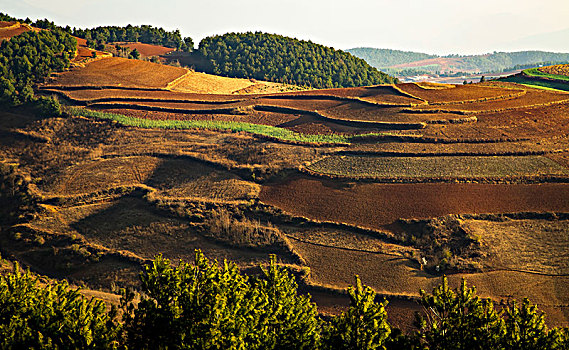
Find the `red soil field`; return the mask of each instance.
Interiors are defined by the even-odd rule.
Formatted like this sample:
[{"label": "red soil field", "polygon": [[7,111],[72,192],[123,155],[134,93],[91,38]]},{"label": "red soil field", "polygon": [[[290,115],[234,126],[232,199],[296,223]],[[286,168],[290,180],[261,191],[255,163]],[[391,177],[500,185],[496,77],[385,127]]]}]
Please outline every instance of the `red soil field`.
[{"label": "red soil field", "polygon": [[90,63],[83,68],[79,68],[63,73],[56,78],[52,85],[73,86],[116,86],[142,88],[165,88],[172,81],[186,74],[186,69],[163,65],[149,62],[115,57],[101,59]]},{"label": "red soil field", "polygon": [[[18,22],[0,22],[0,41],[5,39],[9,39],[17,35],[21,34],[30,30],[32,30],[31,27],[25,24],[21,24]],[[38,31],[40,29],[32,29]]]},{"label": "red soil field", "polygon": [[426,100],[430,103],[462,102],[489,99],[493,99],[506,98],[512,95],[522,94],[525,91],[521,89],[510,89],[495,87],[491,87],[484,85],[459,85],[454,88],[442,89],[426,89],[421,87],[414,83],[407,83],[405,84],[399,84],[398,87],[402,90],[412,95]]},{"label": "red soil field", "polygon": [[372,228],[380,229],[400,218],[426,218],[442,216],[448,214],[529,212],[569,212],[569,184],[497,184],[451,183],[385,184],[370,183],[354,184],[315,178],[300,175],[290,177],[282,182],[263,186],[259,196],[263,202],[273,205],[293,214],[319,220],[341,222]]},{"label": "red soil field", "polygon": [[378,86],[328,89],[312,90],[290,93],[290,95],[303,96],[325,95],[349,98],[359,98],[363,100],[377,103],[398,104],[405,104],[403,105],[420,103],[420,101],[407,95],[402,93],[390,85],[380,85]]},{"label": "red soil field", "polygon": [[148,91],[117,89],[108,88],[110,89],[92,89],[70,90],[61,90],[60,92],[73,99],[88,101],[105,98],[135,99],[146,98],[159,99],[167,101],[172,100],[203,101],[238,101],[243,100],[246,96],[225,95],[217,94],[202,94],[168,91],[169,90],[158,91],[146,90]]},{"label": "red soil field", "polygon": [[80,62],[87,59],[91,59],[92,57],[92,51],[96,51],[98,56],[101,56],[107,54],[101,51],[91,50],[91,49],[87,47],[87,43],[86,39],[75,37],[77,41],[77,53],[76,57],[71,61],[74,62]]},{"label": "red soil field", "polygon": [[454,119],[464,117],[459,115],[455,116],[447,113],[404,113],[400,107],[387,107],[375,106],[355,101],[349,102],[323,110],[318,110],[319,113],[327,117],[341,120],[368,121],[401,122],[422,122],[434,120],[439,120]]},{"label": "red soil field", "polygon": [[546,105],[563,101],[569,102],[569,94],[560,92],[553,92],[541,90],[535,90],[527,90],[525,94],[521,96],[509,99],[485,101],[480,102],[464,103],[426,106],[422,106],[415,108],[421,110],[439,110],[460,111],[475,112],[494,111],[507,110],[535,106]]},{"label": "red soil field", "polygon": [[[527,108],[522,108],[499,112],[476,114],[478,122],[471,125],[449,125],[444,128],[444,136],[452,138],[495,138],[518,139],[522,138],[533,139],[541,139],[562,137],[566,137],[569,133],[569,104],[565,103],[545,107]],[[437,129],[425,130],[425,136],[432,136],[431,133]]]},{"label": "red soil field", "polygon": [[137,49],[142,57],[158,56],[166,54],[175,51],[175,49],[162,46],[143,43],[137,42],[117,42],[112,45],[118,44],[122,47],[126,47],[132,50]]}]

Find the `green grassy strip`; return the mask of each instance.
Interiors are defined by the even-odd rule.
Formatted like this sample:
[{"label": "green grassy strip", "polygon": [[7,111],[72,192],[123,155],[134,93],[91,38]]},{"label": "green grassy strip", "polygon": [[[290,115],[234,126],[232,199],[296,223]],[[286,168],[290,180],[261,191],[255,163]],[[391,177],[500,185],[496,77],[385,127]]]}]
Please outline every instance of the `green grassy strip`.
[{"label": "green grassy strip", "polygon": [[564,83],[560,82],[556,82],[543,80],[542,81],[527,79],[522,78],[524,77],[516,76],[512,76],[508,77],[499,79],[501,81],[512,82],[516,83],[535,88],[538,88],[546,90],[559,91],[569,91],[569,84]]},{"label": "green grassy strip", "polygon": [[541,77],[555,79],[559,80],[568,81],[569,83],[569,76],[552,74],[546,73],[541,71],[537,68],[531,68],[523,71],[523,73],[529,76],[537,77]]},{"label": "green grassy strip", "polygon": [[225,130],[235,132],[246,132],[258,135],[271,137],[285,141],[291,141],[305,143],[340,143],[347,144],[353,139],[371,136],[387,136],[387,133],[371,133],[360,135],[349,136],[343,135],[315,135],[298,133],[282,128],[271,126],[240,122],[220,121],[198,120],[155,120],[131,117],[119,114],[96,111],[75,107],[71,107],[66,110],[70,115],[113,120],[123,125],[144,128],[175,129],[194,129]]}]

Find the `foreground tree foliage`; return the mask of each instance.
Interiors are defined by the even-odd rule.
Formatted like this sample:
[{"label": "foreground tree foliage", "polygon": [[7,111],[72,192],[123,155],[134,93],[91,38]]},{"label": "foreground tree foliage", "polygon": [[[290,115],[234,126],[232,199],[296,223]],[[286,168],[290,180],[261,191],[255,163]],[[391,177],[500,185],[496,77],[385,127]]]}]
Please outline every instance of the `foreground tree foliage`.
[{"label": "foreground tree foliage", "polygon": [[351,306],[342,314],[325,320],[319,317],[315,306],[307,296],[299,295],[294,277],[272,257],[268,266],[262,267],[259,276],[248,276],[241,273],[235,264],[210,262],[197,250],[194,265],[181,262],[175,264],[159,256],[141,273],[142,291],[139,303],[134,303],[134,293],[123,291],[121,306],[124,312],[122,322],[116,320],[114,308],[108,313],[103,302],[86,298],[63,282],[42,286],[29,272],[21,273],[16,266],[15,272],[0,277],[0,348],[71,349],[97,349],[118,348],[141,349],[496,349],[569,349],[569,332],[565,329],[546,329],[543,314],[526,299],[521,304],[511,303],[502,311],[496,311],[491,301],[479,298],[474,288],[468,288],[465,281],[456,289],[451,289],[446,278],[431,293],[421,292],[421,303],[426,311],[417,317],[417,332],[405,334],[389,325],[385,308],[386,302],[377,302],[375,292],[356,277],[355,286],[347,288]]},{"label": "foreground tree foliage", "polygon": [[14,273],[4,276],[0,276],[0,349],[102,349],[117,348],[118,344],[120,326],[113,320],[115,312],[107,313],[105,302],[93,299],[88,299],[81,295],[78,290],[70,289],[66,281],[49,285],[41,286],[36,278],[31,275],[29,271],[22,273],[16,264]]},{"label": "foreground tree foliage", "polygon": [[363,60],[343,51],[313,43],[273,34],[246,32],[248,33],[230,33],[223,35],[204,38],[199,45],[199,51],[213,63],[213,74],[242,78],[250,78],[323,88],[363,86],[387,83],[394,83],[396,79],[370,66]]},{"label": "foreground tree foliage", "polygon": [[362,285],[360,278],[356,275],[356,285],[348,287],[348,294],[350,298],[350,308],[339,316],[333,319],[330,323],[324,330],[324,348],[331,349],[385,349],[385,345],[391,333],[391,328],[387,322],[387,314],[385,310],[386,302],[382,303],[375,303],[376,293],[369,287]]},{"label": "foreground tree foliage", "polygon": [[258,278],[248,277],[240,273],[236,265],[226,262],[221,265],[215,262],[211,265],[201,252],[197,252],[194,266],[181,262],[176,268],[167,260],[159,257],[142,273],[142,287],[147,296],[142,299],[136,309],[132,309],[132,314],[127,314],[125,325],[128,346],[139,349],[178,348],[201,349],[316,349],[319,339],[319,322],[315,305],[305,296],[298,296],[294,279],[284,268],[277,266],[274,257]]}]

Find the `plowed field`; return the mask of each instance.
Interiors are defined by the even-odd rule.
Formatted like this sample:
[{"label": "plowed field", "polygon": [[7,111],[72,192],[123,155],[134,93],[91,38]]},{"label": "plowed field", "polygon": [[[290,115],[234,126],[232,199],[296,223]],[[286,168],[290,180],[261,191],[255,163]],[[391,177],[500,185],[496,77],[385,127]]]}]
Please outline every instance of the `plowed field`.
[{"label": "plowed field", "polygon": [[61,74],[57,78],[51,85],[74,86],[113,86],[143,88],[165,88],[172,81],[186,74],[186,69],[152,63],[150,62],[114,57],[102,59],[92,62],[81,68],[77,68]]},{"label": "plowed field", "polygon": [[518,97],[506,99],[467,103],[451,104],[427,106],[421,106],[415,109],[422,110],[436,110],[457,111],[476,112],[476,113],[507,110],[537,106],[545,106],[565,101],[569,102],[569,94],[539,90],[528,90],[526,93]]},{"label": "plowed field", "polygon": [[[31,30],[32,30],[30,26],[25,24],[21,24],[18,22],[0,22],[0,41],[5,39],[9,39],[15,36]],[[33,29],[34,30],[40,30],[38,29]]]},{"label": "plowed field", "polygon": [[422,103],[422,101],[412,97],[396,89],[392,86],[386,85],[382,85],[378,86],[360,87],[335,89],[324,89],[299,92],[294,93],[294,96],[334,96],[344,98],[358,98],[369,102],[391,104],[404,104],[402,105]]},{"label": "plowed field", "polygon": [[373,228],[381,228],[400,218],[428,218],[452,214],[475,213],[503,213],[531,211],[536,212],[569,212],[569,184],[489,184],[437,183],[402,184],[362,184],[325,180],[301,176],[292,176],[283,181],[263,186],[260,193],[260,198],[263,202],[273,205],[293,214],[319,220],[341,222]]},{"label": "plowed field", "polygon": [[517,95],[525,93],[523,89],[510,89],[494,87],[490,87],[482,85],[476,85],[472,86],[460,85],[454,88],[440,89],[429,89],[423,88],[414,83],[408,83],[406,84],[399,84],[398,87],[402,90],[412,95],[426,100],[430,103],[446,103],[472,101],[484,101],[490,99],[500,99],[507,98],[513,95]]},{"label": "plowed field", "polygon": [[117,44],[122,47],[126,47],[132,50],[136,49],[140,53],[141,57],[160,56],[175,51],[175,49],[158,45],[155,45],[137,42],[129,42],[127,43],[123,42],[119,42],[112,45]]},{"label": "plowed field", "polygon": [[482,157],[460,156],[422,157],[383,157],[341,155],[327,157],[306,167],[310,170],[318,173],[342,177],[403,179],[418,178],[496,178],[496,179],[517,177],[536,176],[569,176],[569,169],[563,167],[548,158],[537,156],[502,156]]}]

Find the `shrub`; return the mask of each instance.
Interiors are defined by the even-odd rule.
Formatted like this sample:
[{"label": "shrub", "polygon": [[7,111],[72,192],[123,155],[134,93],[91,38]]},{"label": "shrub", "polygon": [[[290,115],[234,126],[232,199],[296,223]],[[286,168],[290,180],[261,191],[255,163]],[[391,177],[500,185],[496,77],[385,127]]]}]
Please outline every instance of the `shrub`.
[{"label": "shrub", "polygon": [[57,98],[53,96],[47,97],[42,97],[37,98],[39,99],[36,102],[36,110],[40,116],[51,117],[61,116],[62,112],[61,108],[61,104]]}]

